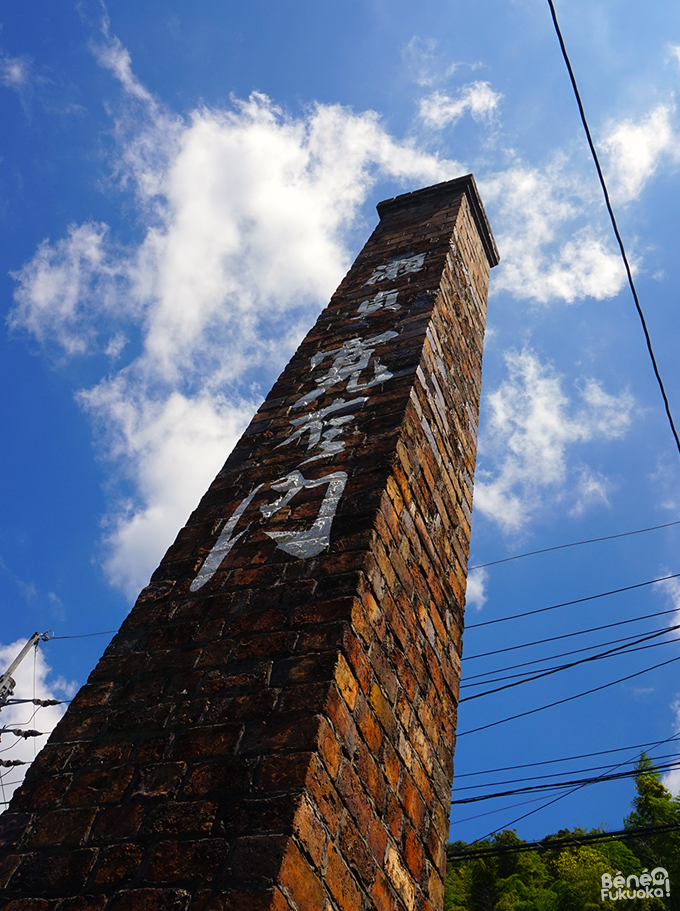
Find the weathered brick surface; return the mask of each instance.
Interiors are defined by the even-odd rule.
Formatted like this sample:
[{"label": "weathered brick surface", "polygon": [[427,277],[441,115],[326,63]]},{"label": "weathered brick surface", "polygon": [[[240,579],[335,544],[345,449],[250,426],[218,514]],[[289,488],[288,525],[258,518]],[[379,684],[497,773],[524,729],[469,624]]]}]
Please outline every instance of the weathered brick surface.
[{"label": "weathered brick surface", "polygon": [[0,823],[2,911],[49,909],[53,911],[431,911],[441,908],[457,705],[487,282],[497,254],[471,177],[382,203],[379,226],[273,389],[35,763]]}]

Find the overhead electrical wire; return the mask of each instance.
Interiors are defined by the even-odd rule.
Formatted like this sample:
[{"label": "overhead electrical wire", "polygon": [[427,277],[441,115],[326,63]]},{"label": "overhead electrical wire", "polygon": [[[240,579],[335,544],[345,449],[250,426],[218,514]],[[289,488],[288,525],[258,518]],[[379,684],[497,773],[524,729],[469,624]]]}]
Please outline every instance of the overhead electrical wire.
[{"label": "overhead electrical wire", "polygon": [[[524,673],[507,674],[503,676],[494,677],[459,686],[461,690],[467,687],[477,687],[489,685],[495,683],[503,683],[507,681],[515,681],[512,686],[538,679],[579,665],[594,660],[604,660],[610,657],[617,657],[666,645],[674,644],[676,640],[665,640],[660,642],[653,642],[649,644],[629,648],[625,646],[597,655],[588,657],[572,663],[544,668],[528,674]],[[466,695],[465,699],[474,698]],[[510,688],[503,686],[500,690]],[[487,695],[487,692],[479,695]],[[460,702],[465,701],[461,697]],[[496,692],[495,689],[489,692]],[[489,671],[489,675],[494,672]]]},{"label": "overhead electrical wire", "polygon": [[678,612],[678,607],[666,610],[652,613],[595,627],[549,637],[539,640],[535,640],[527,643],[523,643],[469,656],[463,656],[462,661],[468,661],[512,651],[559,640],[589,634],[589,633],[637,622],[647,619],[670,614],[674,614]]},{"label": "overhead electrical wire", "polygon": [[[671,743],[680,737],[680,731],[659,742],[650,742],[554,759],[492,769],[487,769],[469,773],[457,774],[454,780],[454,786],[459,779],[483,775],[566,762],[614,753],[648,748],[653,750],[667,743]],[[604,768],[610,773],[626,765],[639,761],[636,756],[612,766],[598,766],[584,769],[550,773],[546,775],[533,776],[530,778],[479,784],[454,788],[454,793],[469,789],[539,780],[546,778],[575,774],[579,774]],[[587,785],[580,784],[560,794],[533,810],[495,830],[500,831],[560,800]],[[450,820],[452,825],[495,814],[541,801],[539,797],[473,816]],[[655,757],[655,762],[670,759],[680,760],[676,752]],[[592,782],[587,778],[585,782],[596,783],[602,778],[598,775]],[[567,786],[567,782],[555,782],[556,787]],[[656,765],[661,770],[666,767]],[[490,837],[493,832],[484,837]]]},{"label": "overhead electrical wire", "polygon": [[[547,673],[552,673],[572,667],[590,660],[603,660],[607,658],[631,654],[666,645],[678,644],[677,640],[669,639],[658,642],[652,642],[646,645],[635,646],[635,641],[598,655],[585,658],[577,662],[561,665],[552,666],[535,670],[537,676],[527,676],[523,673],[507,674],[497,677],[490,677],[494,673],[502,673],[503,669],[487,672],[486,676],[490,678],[467,684],[461,684],[461,690],[464,686],[475,687],[483,686],[493,683],[508,681],[519,678],[528,681],[543,676]],[[527,664],[533,664],[549,660],[545,658]],[[654,638],[664,633],[657,633],[654,637],[650,636],[649,638]],[[514,667],[521,667],[520,664]]]},{"label": "overhead electrical wire", "polygon": [[[559,794],[540,806],[529,811],[487,834],[484,838],[488,838],[500,830],[504,830],[529,817],[543,810],[580,790],[585,785],[579,785],[562,794]],[[660,747],[677,739],[680,737],[680,731],[677,731],[668,737],[651,745],[650,752]],[[613,772],[627,764],[628,761],[624,760],[610,768],[610,772]]]},{"label": "overhead electrical wire", "polygon": [[[649,748],[655,748],[680,738],[680,731],[665,740],[658,742],[650,742],[605,750],[594,751],[589,753],[575,755],[502,767],[494,769],[486,769],[465,773],[456,773],[455,780],[464,777],[468,777],[522,769],[546,765],[562,763],[620,752],[626,752],[632,750],[645,750]],[[637,761],[632,759],[626,761]]]},{"label": "overhead electrical wire", "polygon": [[[672,639],[665,643],[656,643],[652,646],[646,646],[639,648],[631,648],[636,644],[663,635],[666,631],[662,633],[657,633],[624,645],[619,646],[602,653],[590,656],[562,665],[542,670],[530,676],[525,676],[520,679],[488,691],[461,698],[459,704],[468,701],[505,690],[520,685],[537,680],[564,670],[609,657],[614,657],[623,654],[626,649],[630,648],[631,652],[663,644],[672,644]],[[509,675],[513,677],[522,675]],[[506,679],[510,679],[506,677],[498,680]],[[485,681],[490,683],[495,681]]]},{"label": "overhead electrical wire", "polygon": [[[592,600],[680,577],[678,573],[615,590],[605,592],[572,601],[562,603],[539,609],[475,624],[466,624],[466,630],[480,627],[526,616]],[[586,630],[582,630],[501,649],[495,649],[491,652],[464,656],[463,660],[468,661],[489,655],[526,647],[568,637],[581,635],[591,632],[665,615],[677,612],[676,608],[668,610],[651,613],[623,621],[606,624]],[[119,630],[108,630],[93,633],[62,636],[51,636],[46,642],[79,638],[86,638],[117,633]]]},{"label": "overhead electrical wire", "polygon": [[[552,0],[548,0],[549,5],[553,21],[564,59],[569,75],[583,125],[585,131],[589,146],[597,171],[607,208],[618,244],[635,304],[641,323],[645,337],[647,347],[655,375],[664,403],[665,410],[678,452],[680,453],[680,439],[676,430],[666,392],[658,368],[645,318],[639,301],[632,274],[622,239],[615,218],[606,184],[591,135],[574,75],[561,32]],[[627,831],[623,830],[621,832],[611,833],[606,833],[596,837],[601,838],[631,837],[635,832],[630,830]],[[554,549],[560,549],[567,546],[577,546],[582,542],[577,542],[571,545],[558,546],[554,548],[546,548],[541,552],[547,552]],[[654,827],[653,831],[667,830],[670,828],[678,828],[677,824],[669,827]],[[486,623],[474,624],[470,627],[478,627],[487,625],[493,622],[501,622],[499,621],[489,621]],[[524,616],[541,612],[547,608],[525,613]],[[577,601],[570,603],[583,603],[584,600],[594,600],[590,598]],[[625,679],[631,679],[632,676],[638,676],[646,671],[642,671]],[[645,827],[645,834],[651,831],[651,827]],[[610,683],[596,689],[601,689],[614,684]],[[586,695],[586,692],[569,698],[571,699],[576,698],[580,695]],[[506,562],[514,558],[506,558],[506,560],[492,562]],[[485,565],[492,565],[490,564],[482,564],[475,568],[481,568]],[[595,538],[590,541],[582,543],[595,543]],[[497,851],[486,852],[487,854],[494,853],[500,853]],[[668,662],[663,662],[666,664],[678,659],[672,659]],[[570,838],[572,844],[576,839]],[[585,840],[596,840],[592,837]],[[462,733],[472,733],[472,730]],[[543,706],[542,708],[553,707],[551,706]],[[515,559],[520,557],[525,555],[518,555]],[[622,532],[621,537],[626,536]],[[529,846],[523,846],[526,850]],[[569,606],[566,604],[558,606]],[[481,730],[481,727],[474,730]],[[529,712],[524,714],[530,714],[533,712]],[[480,856],[478,851],[476,856]],[[488,724],[486,727],[493,726]],[[520,715],[513,717],[522,717]],[[551,804],[556,801],[550,801]],[[511,619],[509,618],[500,618],[503,619]],[[593,692],[598,690],[590,690]],[[554,800],[560,799],[559,797]]]},{"label": "overhead electrical wire", "polygon": [[[496,814],[503,811],[502,810],[494,809],[483,813],[477,814],[459,819],[450,819],[450,826],[452,826],[460,824],[490,815]],[[538,797],[516,803],[503,808],[503,810],[509,810],[521,806],[525,806],[530,804],[539,802],[543,797]]]},{"label": "overhead electrical wire", "polygon": [[[611,769],[611,765],[607,764],[559,772],[549,772],[542,775],[534,775],[512,779],[507,779],[491,782],[487,782],[458,786],[454,777],[454,793],[489,787],[495,787],[546,780],[560,776],[579,775],[585,776],[587,773]],[[680,764],[680,755],[676,752],[655,756],[654,763],[656,771],[662,771]],[[626,765],[637,763],[639,759],[630,759],[625,762]],[[554,781],[554,786],[563,786],[570,783]]]},{"label": "overhead electrical wire", "polygon": [[474,733],[523,717],[560,705],[605,689],[622,682],[635,678],[651,671],[667,665],[676,661],[680,660],[680,655],[673,658],[629,675],[625,676],[590,689],[533,709],[497,720],[478,727],[457,734],[457,739],[468,734]]},{"label": "overhead electrical wire", "polygon": [[645,318],[638,297],[626,252],[617,224],[605,180],[590,131],[574,74],[559,25],[554,5],[552,0],[547,0],[562,53],[567,69],[592,157],[595,165],[614,233],[618,244],[635,305],[643,330],[647,348],[652,364],[655,376],[662,396],[667,417],[676,445],[680,455],[680,439],[676,430],[665,388],[658,368]]},{"label": "overhead electrical wire", "polygon": [[680,829],[680,823],[674,823],[637,827],[607,832],[572,835],[562,838],[548,838],[541,841],[528,842],[512,845],[492,846],[464,851],[456,851],[455,846],[451,845],[447,846],[447,860],[453,861],[503,855],[513,853],[521,853],[528,851],[559,849],[573,845],[578,846],[598,841],[603,841],[636,838],[644,835],[657,834]]},{"label": "overhead electrical wire", "polygon": [[680,525],[680,519],[672,522],[622,533],[620,533],[553,546],[519,554],[481,564],[478,564],[468,567],[468,571],[476,570],[509,562],[527,557],[564,549],[601,542],[667,528],[673,526]]},{"label": "overhead electrical wire", "polygon": [[634,590],[644,587],[680,577],[680,572],[655,579],[577,599],[553,605],[495,619],[467,625],[466,630],[482,627],[538,614],[554,610],[560,608],[588,602],[612,595]]},{"label": "overhead electrical wire", "polygon": [[[638,774],[637,770],[632,770],[560,782],[538,784],[496,792],[451,800],[451,805],[459,805],[478,802],[497,798],[548,790],[552,790],[572,787],[576,785],[581,786],[633,777]],[[659,771],[668,771],[680,767],[680,761],[655,767]]]},{"label": "overhead electrical wire", "polygon": [[[575,649],[565,652],[551,655],[492,670],[471,675],[465,675],[464,681],[461,685],[461,689],[470,686],[478,686],[495,680],[483,681],[479,678],[487,678],[494,674],[503,673],[560,658],[569,657],[573,655],[620,643],[630,642],[634,644],[633,640],[638,640],[638,635],[634,635]],[[654,634],[661,635],[680,628],[680,624],[669,627],[648,631],[645,636]],[[669,642],[679,641],[672,638]],[[509,678],[497,678],[499,679],[510,679]]]},{"label": "overhead electrical wire", "polygon": [[[540,664],[561,657],[566,657],[614,644],[616,647],[595,655],[589,656],[578,661],[562,665],[556,665],[545,668],[537,669],[536,673],[540,676],[593,660],[598,660],[624,653],[628,654],[664,645],[679,644],[677,638],[670,639],[645,645],[640,644],[667,634],[672,631],[680,628],[680,624],[669,628],[651,632],[640,638],[636,637],[627,637],[607,643],[602,643],[554,656],[548,656],[524,663],[504,668],[497,668],[475,676],[476,682],[461,683],[461,688],[482,686],[492,683],[526,677],[526,672],[505,675],[505,671],[527,667],[533,664]],[[504,676],[492,677],[493,674],[504,674]],[[617,642],[624,643],[616,646]],[[488,679],[478,680],[479,677]],[[474,678],[465,678],[469,680]]]}]

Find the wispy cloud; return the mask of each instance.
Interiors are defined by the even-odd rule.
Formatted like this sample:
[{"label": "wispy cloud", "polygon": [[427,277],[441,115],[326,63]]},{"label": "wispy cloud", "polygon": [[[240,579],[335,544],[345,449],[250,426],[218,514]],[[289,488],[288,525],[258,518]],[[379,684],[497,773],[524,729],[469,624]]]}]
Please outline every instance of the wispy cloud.
[{"label": "wispy cloud", "polygon": [[106,18],[102,26],[102,32],[106,40],[102,43],[93,46],[93,50],[98,61],[103,67],[109,69],[119,81],[128,95],[152,107],[156,107],[155,99],[133,74],[131,57],[128,50],[123,46],[117,37],[109,35],[110,22]]},{"label": "wispy cloud", "polygon": [[25,55],[14,57],[4,53],[0,48],[0,84],[13,91],[18,95],[26,117],[31,119],[31,103],[34,92],[34,85],[33,62],[31,58]]},{"label": "wispy cloud", "polygon": [[138,309],[135,298],[120,293],[130,288],[133,268],[124,250],[115,247],[110,240],[108,225],[87,223],[71,226],[66,237],[54,243],[44,241],[28,264],[13,276],[19,283],[15,296],[16,305],[8,320],[10,328],[28,330],[41,344],[58,346],[67,357],[92,352],[97,347],[98,333],[109,328],[100,323],[98,318],[105,314],[113,323],[132,315],[131,308]]},{"label": "wispy cloud", "polygon": [[[669,771],[662,776],[662,781],[665,787],[675,796],[680,795],[680,767]],[[678,695],[670,707],[674,715],[673,731],[676,733],[680,732],[680,695]]]},{"label": "wispy cloud", "polygon": [[[669,602],[675,610],[669,622],[669,626],[676,626],[680,624],[680,579],[668,579],[660,584]],[[660,575],[668,574],[671,571],[665,570]],[[680,632],[676,630],[675,633],[680,639]]]},{"label": "wispy cloud", "polygon": [[648,182],[657,172],[664,162],[675,164],[680,160],[680,137],[675,126],[675,106],[669,103],[659,105],[639,120],[626,119],[609,125],[601,142],[608,164],[608,180],[615,200],[620,203],[627,203],[638,198]]},{"label": "wispy cloud", "polygon": [[5,86],[20,91],[24,89],[30,82],[30,75],[31,63],[30,58],[25,56],[17,57],[11,57],[0,52],[0,82]]},{"label": "wispy cloud", "polygon": [[[350,238],[369,194],[379,180],[398,180],[407,188],[448,179],[464,172],[461,164],[424,151],[415,138],[400,140],[389,134],[374,111],[356,113],[339,105],[314,104],[295,117],[258,92],[225,108],[201,108],[182,119],[154,98],[135,76],[130,55],[104,24],[104,40],[94,49],[98,60],[119,81],[123,98],[114,117],[117,146],[111,180],[131,196],[143,239],[123,246],[105,223],[72,224],[64,238],[45,240],[15,277],[17,285],[10,326],[29,333],[60,359],[103,354],[101,380],[77,394],[97,429],[102,454],[114,462],[127,495],[114,501],[104,521],[105,561],[112,582],[134,597],[230,450],[264,392],[350,264]],[[626,396],[608,397],[593,380],[580,393],[580,411],[566,399],[557,378],[530,353],[510,357],[511,379],[490,400],[493,411],[487,466],[476,492],[476,505],[509,529],[526,523],[546,496],[562,491],[567,473],[573,482],[569,507],[577,511],[608,497],[609,482],[585,466],[567,467],[566,452],[575,441],[623,433],[632,405]],[[589,296],[600,299],[617,293],[624,278],[617,254],[589,223],[592,206],[566,157],[556,155],[544,168],[531,168],[512,160],[510,167],[480,180],[503,256],[494,284],[523,300],[571,302]],[[433,94],[428,115],[434,123],[450,122],[464,113],[483,118],[493,113],[501,96],[479,81],[463,88],[456,96]],[[609,412],[619,415],[619,425],[595,426]],[[549,469],[546,475],[534,451],[542,452]]]},{"label": "wispy cloud", "polygon": [[[134,494],[117,502],[105,520],[106,563],[112,582],[134,597],[232,448],[263,392],[258,371],[266,366],[273,379],[350,264],[349,235],[366,197],[379,178],[428,184],[458,175],[462,166],[422,151],[412,141],[398,141],[387,133],[374,112],[356,114],[338,105],[313,105],[300,117],[289,116],[260,93],[225,109],[199,109],[184,121],[165,110],[135,78],[127,49],[110,37],[96,51],[98,60],[119,80],[126,100],[116,119],[119,152],[113,168],[119,183],[133,193],[145,234],[139,245],[121,247],[104,224],[73,225],[64,239],[45,241],[16,277],[18,285],[10,326],[28,332],[63,358],[102,352],[120,360],[117,370],[78,395],[98,430],[103,453],[114,460]],[[142,352],[125,363],[127,349]]]},{"label": "wispy cloud", "polygon": [[412,80],[421,87],[431,87],[435,85],[444,83],[459,70],[475,71],[484,65],[478,62],[472,63],[460,61],[450,61],[439,49],[439,45],[436,39],[413,36],[402,50],[402,57],[410,73]]},{"label": "wispy cloud", "polygon": [[547,364],[542,363],[532,351],[505,354],[509,378],[487,398],[486,405],[490,415],[488,425],[479,445],[486,469],[478,472],[475,493],[475,507],[507,532],[522,530],[542,508],[561,500],[573,503],[572,509],[581,510],[594,501],[606,501],[607,479],[582,466],[577,471],[568,462],[568,453],[573,446],[595,440],[620,438],[631,424],[634,402],[628,391],[611,396],[593,379],[584,381],[573,402],[564,392],[562,378]]},{"label": "wispy cloud", "polygon": [[487,597],[485,593],[485,585],[488,579],[488,572],[483,568],[472,571],[468,574],[466,596],[466,605],[479,611],[487,601]]},{"label": "wispy cloud", "polygon": [[614,486],[611,480],[600,472],[595,471],[587,466],[582,466],[578,472],[578,478],[575,488],[576,501],[569,513],[574,516],[581,515],[593,506],[598,505],[609,506],[609,496]]},{"label": "wispy cloud", "polygon": [[625,283],[625,272],[619,255],[607,235],[603,236],[593,222],[592,212],[601,207],[601,200],[592,197],[568,158],[559,154],[541,168],[529,167],[518,162],[501,172],[480,178],[480,188],[487,205],[495,208],[495,234],[502,257],[501,265],[493,274],[493,287],[497,290],[505,290],[519,298],[530,299],[543,304],[554,302],[570,303],[590,297],[600,300],[616,295]]},{"label": "wispy cloud", "polygon": [[503,95],[494,91],[488,82],[478,81],[461,88],[454,96],[438,91],[421,100],[419,108],[419,116],[428,127],[442,129],[446,126],[454,124],[468,112],[476,120],[489,120],[496,111]]}]

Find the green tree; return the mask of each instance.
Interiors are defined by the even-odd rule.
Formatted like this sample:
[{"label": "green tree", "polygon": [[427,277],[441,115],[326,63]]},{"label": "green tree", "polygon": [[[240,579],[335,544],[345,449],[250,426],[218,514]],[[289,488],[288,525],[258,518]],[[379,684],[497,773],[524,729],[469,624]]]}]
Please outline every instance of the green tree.
[{"label": "green tree", "polygon": [[633,810],[624,820],[624,828],[633,828],[658,825],[673,825],[677,827],[667,832],[641,836],[627,841],[628,845],[648,870],[663,866],[668,871],[671,885],[671,893],[665,903],[669,911],[680,911],[680,798],[674,798],[662,783],[660,774],[649,756],[643,752],[637,765],[635,778],[636,796],[632,802]]},{"label": "green tree", "polygon": [[[664,786],[652,761],[643,753],[636,768],[633,812],[623,821],[626,828],[671,824],[677,827],[667,832],[614,841],[597,841],[579,845],[578,841],[591,834],[581,829],[563,830],[543,840],[545,847],[535,850],[451,861],[447,872],[444,911],[665,911],[680,911],[680,799],[674,798]],[[671,893],[663,898],[601,899],[602,875],[638,876],[659,866],[664,867],[670,875]],[[470,845],[460,842],[451,845],[451,855],[465,851],[491,847],[511,847],[523,844],[514,831],[504,831],[487,840]],[[572,838],[578,843],[573,846],[549,848],[550,840]]]}]

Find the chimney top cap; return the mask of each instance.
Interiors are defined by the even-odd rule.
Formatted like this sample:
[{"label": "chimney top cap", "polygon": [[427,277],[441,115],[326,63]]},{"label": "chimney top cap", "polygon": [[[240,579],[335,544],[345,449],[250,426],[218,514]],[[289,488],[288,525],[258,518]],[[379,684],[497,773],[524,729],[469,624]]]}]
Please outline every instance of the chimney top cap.
[{"label": "chimney top cap", "polygon": [[500,257],[473,175],[469,174],[464,176],[430,186],[379,202],[376,207],[380,218],[399,209],[427,203],[437,198],[445,199],[447,197],[465,193],[491,268],[500,262]]}]

